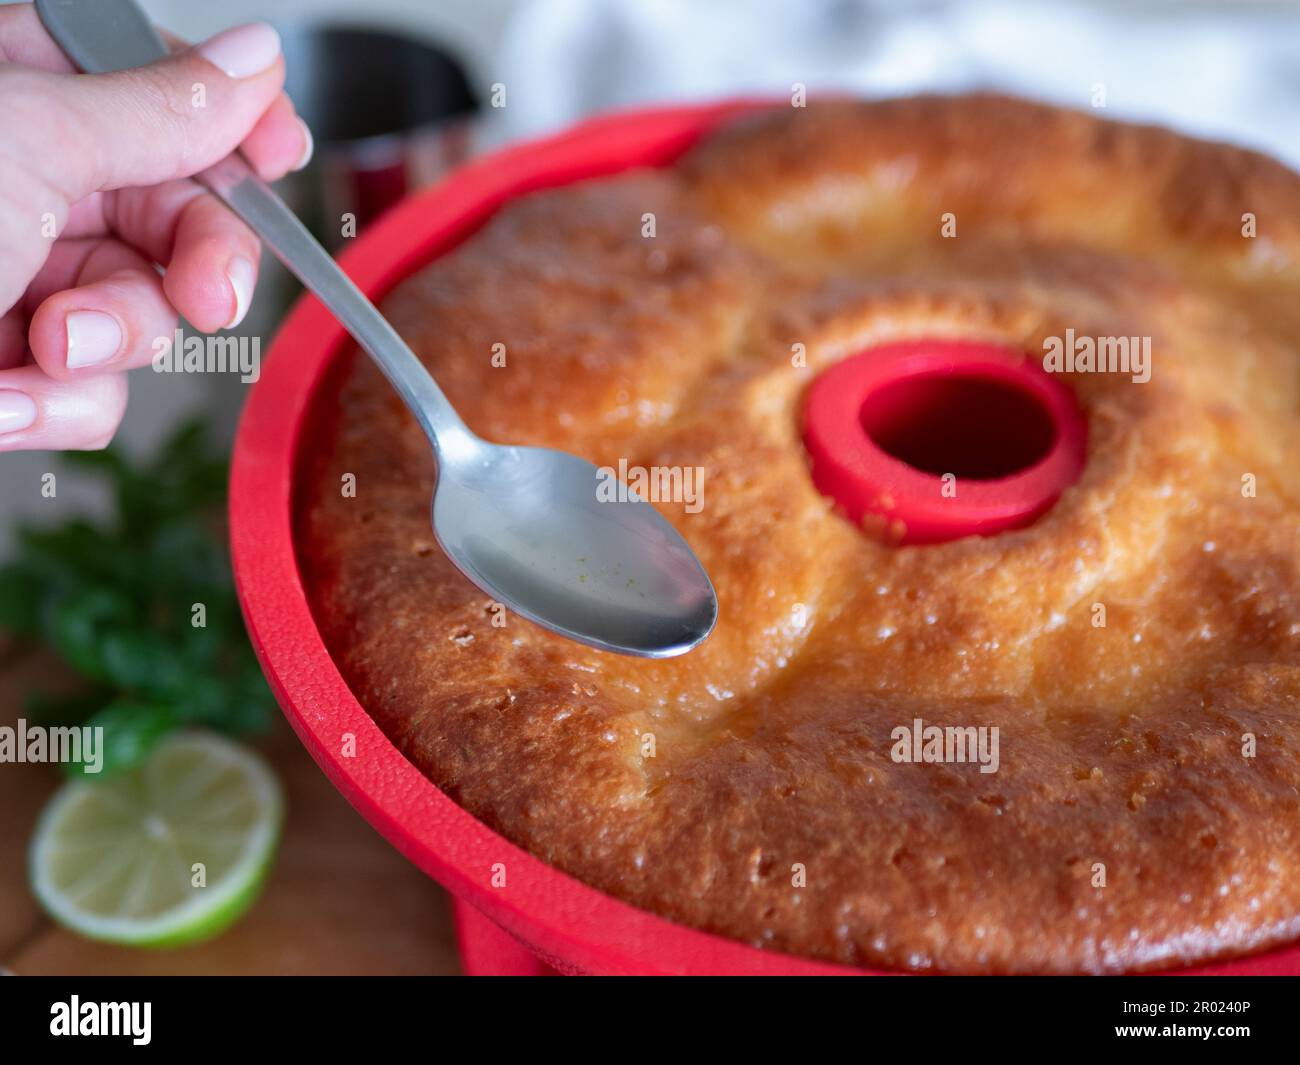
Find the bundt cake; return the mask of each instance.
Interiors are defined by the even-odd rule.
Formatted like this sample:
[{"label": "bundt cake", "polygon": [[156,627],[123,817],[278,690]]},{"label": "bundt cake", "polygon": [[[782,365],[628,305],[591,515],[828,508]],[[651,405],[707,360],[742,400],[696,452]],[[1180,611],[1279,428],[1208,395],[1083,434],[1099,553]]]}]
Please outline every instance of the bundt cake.
[{"label": "bundt cake", "polygon": [[[314,428],[300,465],[295,516],[303,579],[326,643],[357,697],[398,747],[447,794],[511,841],[601,890],[672,920],[776,950],[854,965],[966,974],[1144,971],[1257,951],[1300,936],[1300,191],[1300,177],[1252,152],[1006,98],[973,96],[779,106],[727,122],[666,168],[636,170],[524,196],[504,206],[476,234],[396,287],[382,307],[475,431],[491,441],[559,447],[616,470],[695,470],[696,497],[656,500],[709,570],[721,602],[718,628],[697,651],[656,662],[589,650],[509,615],[461,576],[436,548],[428,515],[435,464],[419,428],[370,362],[352,354],[316,403]],[[1079,462],[1051,505],[1019,527],[916,544],[887,522],[850,515],[815,483],[805,439],[809,389],[834,366],[889,345],[956,342],[1013,350],[1071,394],[1087,434]],[[1148,354],[1145,371],[1058,359],[1065,338],[1134,338]],[[958,434],[946,444],[954,467],[981,443]],[[995,484],[1003,468],[963,475]]]}]

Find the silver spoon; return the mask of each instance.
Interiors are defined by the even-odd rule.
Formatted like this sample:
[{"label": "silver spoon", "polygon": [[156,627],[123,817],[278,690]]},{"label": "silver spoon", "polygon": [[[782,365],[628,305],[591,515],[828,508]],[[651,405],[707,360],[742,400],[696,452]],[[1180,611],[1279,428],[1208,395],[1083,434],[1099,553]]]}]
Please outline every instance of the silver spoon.
[{"label": "silver spoon", "polygon": [[[236,152],[196,177],[241,217],[373,358],[425,430],[437,458],[438,474],[432,509],[433,532],[449,559],[479,588],[517,613],[564,636],[601,649],[649,657],[670,657],[691,650],[710,633],[717,617],[717,599],[705,570],[680,535],[653,507],[629,493],[630,501],[599,501],[597,468],[574,455],[547,449],[494,445],[473,435],[408,346],[287,207]],[[134,0],[35,0],[39,16],[52,37],[84,72],[99,73],[145,65],[166,57],[169,51]]]}]

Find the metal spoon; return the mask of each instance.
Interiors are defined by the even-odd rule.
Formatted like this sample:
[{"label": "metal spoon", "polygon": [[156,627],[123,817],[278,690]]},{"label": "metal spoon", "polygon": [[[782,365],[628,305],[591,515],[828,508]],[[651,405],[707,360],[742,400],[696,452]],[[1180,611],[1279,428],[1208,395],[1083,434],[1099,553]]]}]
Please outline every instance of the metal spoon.
[{"label": "metal spoon", "polygon": [[[246,222],[373,358],[425,430],[437,457],[438,475],[432,509],[433,531],[449,559],[479,588],[517,613],[560,634],[601,649],[649,657],[668,657],[689,651],[707,636],[717,620],[717,599],[707,574],[684,540],[654,508],[629,492],[630,501],[599,501],[597,470],[592,464],[559,450],[493,445],[473,435],[408,346],[287,207],[236,153],[196,177]],[[52,37],[84,72],[98,73],[150,64],[170,53],[134,0],[36,0],[39,16]]]}]

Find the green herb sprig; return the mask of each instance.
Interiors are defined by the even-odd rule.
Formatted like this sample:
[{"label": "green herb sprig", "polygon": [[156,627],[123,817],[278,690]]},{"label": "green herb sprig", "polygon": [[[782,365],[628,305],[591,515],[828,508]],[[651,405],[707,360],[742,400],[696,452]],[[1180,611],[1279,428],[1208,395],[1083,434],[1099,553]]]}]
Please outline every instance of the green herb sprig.
[{"label": "green herb sprig", "polygon": [[113,500],[113,517],[102,524],[79,518],[53,528],[20,527],[16,559],[0,568],[0,628],[47,645],[88,682],[85,689],[68,698],[31,697],[27,715],[39,724],[103,726],[103,778],[140,763],[160,737],[178,726],[200,725],[234,735],[258,731],[269,725],[274,703],[243,628],[224,541],[224,505],[228,465],[200,420],[184,423],[149,461],[132,462],[116,449],[67,453],[66,461],[109,484]]}]

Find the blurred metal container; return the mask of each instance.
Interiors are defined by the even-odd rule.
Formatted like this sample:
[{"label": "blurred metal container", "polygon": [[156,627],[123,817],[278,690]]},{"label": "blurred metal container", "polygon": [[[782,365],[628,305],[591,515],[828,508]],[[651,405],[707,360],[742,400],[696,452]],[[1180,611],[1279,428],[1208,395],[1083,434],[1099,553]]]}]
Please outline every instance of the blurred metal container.
[{"label": "blurred metal container", "polygon": [[[458,59],[433,43],[363,26],[281,26],[287,74],[286,90],[312,130],[316,146],[312,165],[285,183],[286,198],[329,248],[336,248],[390,206],[418,188],[432,183],[470,154],[470,123],[479,105]],[[349,233],[346,225],[349,215],[356,223]]]}]

